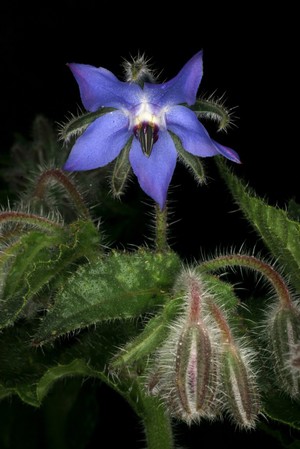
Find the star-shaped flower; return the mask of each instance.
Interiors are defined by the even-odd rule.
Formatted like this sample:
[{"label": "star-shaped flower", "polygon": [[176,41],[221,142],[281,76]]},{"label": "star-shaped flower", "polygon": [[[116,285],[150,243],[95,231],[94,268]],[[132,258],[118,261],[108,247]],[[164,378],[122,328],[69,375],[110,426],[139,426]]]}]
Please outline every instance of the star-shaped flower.
[{"label": "star-shaped flower", "polygon": [[177,152],[173,134],[178,137],[184,150],[195,156],[206,157],[220,154],[233,161],[239,163],[239,158],[236,152],[218,143],[211,138],[194,111],[189,108],[196,102],[196,97],[203,73],[202,50],[189,60],[174,78],[164,83],[158,84],[146,82],[141,85],[137,83],[120,81],[115,75],[106,69],[72,62],[69,66],[79,86],[82,103],[87,111],[94,112],[106,107],[112,109],[94,120],[77,140],[64,167],[68,171],[90,170],[107,165],[115,159],[130,141],[129,161],[142,189],[159,204],[162,210],[166,201],[167,191],[175,169],[177,158]]}]

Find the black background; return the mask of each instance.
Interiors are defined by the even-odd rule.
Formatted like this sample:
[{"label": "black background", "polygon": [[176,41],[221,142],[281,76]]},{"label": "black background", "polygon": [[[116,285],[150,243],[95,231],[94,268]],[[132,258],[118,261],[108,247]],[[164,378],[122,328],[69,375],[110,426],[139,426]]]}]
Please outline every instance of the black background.
[{"label": "black background", "polygon": [[[299,201],[298,148],[299,115],[297,109],[298,96],[294,20],[297,12],[280,7],[263,10],[252,2],[242,2],[240,7],[227,5],[223,8],[213,1],[209,8],[206,2],[143,2],[81,1],[39,2],[11,0],[0,5],[0,107],[1,153],[9,152],[16,131],[28,135],[34,118],[40,112],[54,122],[62,122],[69,111],[75,112],[80,101],[77,85],[66,65],[68,61],[106,67],[121,77],[120,61],[140,51],[150,57],[158,70],[162,70],[162,79],[168,79],[176,75],[184,63],[200,49],[204,49],[204,74],[199,93],[215,92],[221,95],[225,92],[228,106],[236,107],[236,126],[226,134],[216,134],[213,126],[208,129],[219,142],[232,147],[239,153],[243,164],[239,166],[232,163],[236,172],[272,204],[284,205],[292,197]],[[230,246],[239,247],[244,241],[250,249],[257,237],[238,212],[232,213],[236,208],[212,160],[206,160],[210,180],[207,186],[199,188],[183,167],[178,166],[174,175],[172,193],[174,220],[180,220],[172,227],[174,247],[187,259],[198,258],[203,247],[207,251]],[[232,425],[228,431],[219,426],[217,432],[225,432],[223,447],[238,447],[241,438]],[[127,409],[118,404],[123,414],[120,419],[118,410],[108,406],[108,415],[118,430],[118,420],[126,421]],[[191,433],[201,440],[201,429]],[[246,441],[252,446],[254,436],[246,436]],[[114,396],[107,392],[109,402],[118,400]],[[106,430],[100,427],[97,437]],[[207,431],[204,438],[210,438]]]},{"label": "black background", "polygon": [[[1,152],[7,152],[13,141],[15,131],[29,135],[33,118],[40,112],[55,123],[63,121],[69,112],[76,112],[80,99],[77,85],[66,65],[67,62],[79,62],[105,67],[122,77],[121,60],[140,51],[151,57],[156,68],[162,72],[161,79],[168,79],[176,75],[184,63],[200,49],[204,49],[204,74],[199,94],[214,93],[221,95],[225,92],[228,107],[236,107],[236,126],[226,134],[216,134],[214,126],[208,127],[211,134],[222,143],[232,147],[239,153],[243,164],[239,166],[233,163],[235,171],[272,204],[285,205],[290,197],[299,198],[298,168],[297,91],[295,81],[297,76],[293,20],[294,12],[280,7],[266,10],[249,4],[238,7],[212,5],[208,8],[206,2],[198,2],[199,11],[193,2],[186,1],[175,6],[172,2],[148,3],[119,3],[87,0],[83,2],[67,1],[34,3],[13,0],[1,5],[0,48],[1,108]],[[228,213],[234,210],[231,199],[215,168],[213,160],[206,159],[209,185],[199,189],[184,168],[178,165],[172,183],[171,197],[175,212],[174,220],[180,220],[173,230],[174,241],[181,254],[198,257],[201,246],[239,245],[246,239],[255,240],[250,229],[238,215]]]},{"label": "black background", "polygon": [[[184,63],[200,49],[204,49],[204,74],[199,93],[206,94],[215,92],[221,96],[225,91],[228,107],[236,107],[236,126],[226,134],[216,134],[213,126],[208,129],[217,140],[235,149],[244,163],[240,166],[233,164],[237,174],[244,178],[261,195],[267,198],[274,204],[285,205],[288,199],[299,196],[298,177],[297,107],[296,102],[297,88],[295,82],[297,76],[293,20],[295,16],[292,11],[279,7],[265,10],[247,3],[240,7],[227,5],[223,8],[213,4],[209,8],[205,2],[195,3],[188,1],[175,5],[171,2],[149,3],[119,3],[87,0],[80,2],[63,0],[59,2],[24,2],[14,0],[1,4],[0,49],[1,107],[1,152],[6,152],[12,145],[14,132],[29,134],[33,118],[40,112],[56,123],[63,121],[69,112],[76,112],[80,99],[77,85],[66,65],[67,62],[77,62],[106,67],[121,77],[121,60],[144,51],[162,74],[162,79],[168,79],[176,75]],[[255,241],[250,229],[240,217],[229,213],[235,208],[223,183],[219,184],[219,177],[212,160],[206,159],[209,185],[199,189],[184,168],[178,165],[172,183],[174,187],[171,199],[175,201],[175,221],[179,220],[172,230],[176,249],[186,256],[198,257],[201,247],[232,245],[238,246],[246,240]]]}]

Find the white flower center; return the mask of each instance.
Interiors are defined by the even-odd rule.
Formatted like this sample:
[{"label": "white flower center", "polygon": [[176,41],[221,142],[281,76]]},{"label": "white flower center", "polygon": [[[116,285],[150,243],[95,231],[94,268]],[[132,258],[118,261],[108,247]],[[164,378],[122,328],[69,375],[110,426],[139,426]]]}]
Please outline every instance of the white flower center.
[{"label": "white flower center", "polygon": [[132,129],[137,126],[139,126],[143,123],[147,123],[151,126],[156,126],[160,129],[165,130],[166,128],[165,113],[165,109],[153,104],[144,101],[135,107],[133,111],[131,111],[130,116],[130,128]]},{"label": "white flower center", "polygon": [[129,129],[132,129],[136,138],[139,140],[143,152],[146,156],[150,157],[152,150],[153,146],[158,139],[160,130],[166,130],[166,126],[165,115],[166,110],[161,108],[156,105],[144,101],[132,109],[129,113]]}]

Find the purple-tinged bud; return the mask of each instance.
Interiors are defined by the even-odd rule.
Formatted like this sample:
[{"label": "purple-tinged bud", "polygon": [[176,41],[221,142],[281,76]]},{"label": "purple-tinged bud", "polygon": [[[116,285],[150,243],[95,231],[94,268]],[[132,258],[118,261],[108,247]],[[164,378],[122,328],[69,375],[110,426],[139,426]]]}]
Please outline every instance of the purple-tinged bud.
[{"label": "purple-tinged bud", "polygon": [[164,345],[158,350],[155,365],[155,374],[150,377],[150,382],[156,379],[152,393],[160,395],[164,400],[171,414],[190,424],[194,421],[199,421],[201,417],[213,418],[219,414],[219,404],[217,399],[219,391],[220,356],[219,347],[219,334],[205,304],[207,297],[212,295],[207,290],[201,278],[196,274],[190,271],[184,271],[177,284],[176,289],[183,288],[185,301],[183,312],[171,327],[169,335]]},{"label": "purple-tinged bud", "polygon": [[232,343],[224,344],[223,352],[222,367],[221,369],[225,395],[224,408],[235,423],[244,428],[254,428],[259,411],[260,404],[258,392],[252,371],[249,364],[249,354],[239,349]]},{"label": "purple-tinged bud", "polygon": [[277,385],[293,398],[300,398],[300,309],[295,305],[288,307],[280,306],[275,312],[271,320],[269,336],[273,356],[275,360],[275,370],[277,377]]},{"label": "purple-tinged bud", "polygon": [[175,392],[174,402],[177,402],[178,410],[180,410],[180,415],[185,417],[185,420],[189,421],[194,419],[198,416],[209,415],[213,406],[212,400],[214,397],[214,386],[212,376],[216,362],[213,352],[208,330],[204,324],[200,322],[191,326],[183,331],[178,342],[174,375],[175,387],[174,394]]}]

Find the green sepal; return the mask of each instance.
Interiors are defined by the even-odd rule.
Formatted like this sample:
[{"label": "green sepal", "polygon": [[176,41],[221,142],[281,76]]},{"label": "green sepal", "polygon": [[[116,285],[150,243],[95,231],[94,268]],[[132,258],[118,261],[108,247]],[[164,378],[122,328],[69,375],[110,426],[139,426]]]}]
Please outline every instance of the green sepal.
[{"label": "green sepal", "polygon": [[232,121],[231,116],[231,111],[226,108],[222,102],[222,100],[215,100],[211,98],[203,99],[205,98],[198,98],[194,104],[189,108],[194,111],[199,118],[205,118],[210,119],[217,122],[219,131],[224,130],[230,125]]},{"label": "green sepal", "polygon": [[236,202],[246,217],[261,237],[268,248],[281,265],[286,273],[289,277],[291,282],[297,290],[300,290],[300,223],[290,219],[288,213],[284,210],[277,207],[271,206],[265,201],[257,196],[253,190],[248,187],[237,177],[233,174],[224,161],[216,157],[217,162],[221,175],[226,182]]},{"label": "green sepal", "polygon": [[126,186],[127,181],[131,171],[131,167],[129,161],[129,153],[131,146],[132,142],[132,138],[131,138],[121,152],[117,158],[114,166],[112,175],[111,180],[111,189],[113,196],[118,198],[124,194],[124,190]]},{"label": "green sepal", "polygon": [[73,136],[77,137],[82,134],[91,123],[102,116],[115,110],[115,108],[109,107],[105,108],[104,107],[94,112],[87,112],[77,116],[73,115],[69,121],[60,127],[59,136],[61,140],[65,141],[69,141]]},{"label": "green sepal", "polygon": [[138,317],[146,312],[153,311],[165,302],[169,288],[173,285],[176,274],[178,272],[180,263],[177,255],[172,252],[163,254],[144,250],[140,250],[134,253],[129,253],[113,251],[107,256],[101,257],[89,264],[81,267],[62,287],[55,298],[55,303],[42,322],[40,327],[34,338],[34,344],[41,345],[74,331],[100,322],[118,319],[126,319]]},{"label": "green sepal", "polygon": [[204,184],[206,181],[204,166],[201,157],[195,156],[188,152],[183,149],[180,139],[174,134],[170,132],[172,138],[176,148],[179,158],[192,174],[195,180],[200,184]]}]

